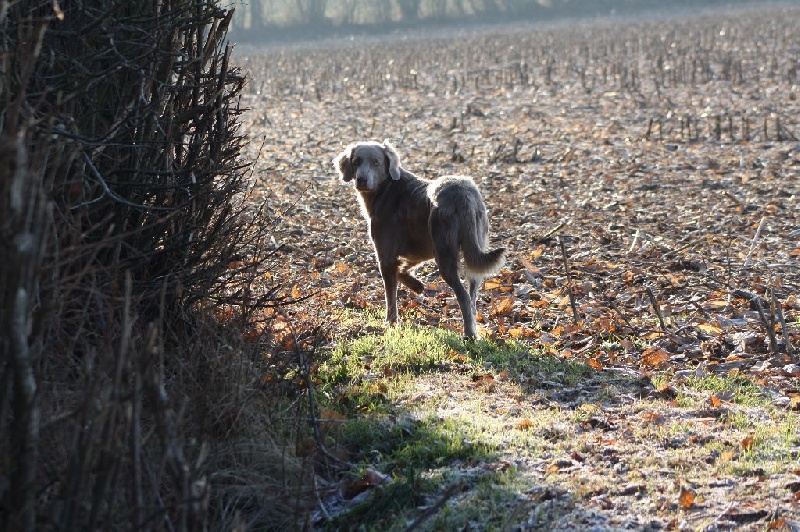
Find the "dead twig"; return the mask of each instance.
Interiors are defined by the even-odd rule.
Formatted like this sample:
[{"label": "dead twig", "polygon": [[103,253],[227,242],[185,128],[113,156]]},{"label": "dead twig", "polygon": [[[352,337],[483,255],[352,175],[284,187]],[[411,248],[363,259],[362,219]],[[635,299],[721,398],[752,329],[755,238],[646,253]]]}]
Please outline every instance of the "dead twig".
[{"label": "dead twig", "polygon": [[668,330],[663,316],[662,311],[656,297],[652,290],[649,286],[645,286],[645,289],[651,304],[658,319],[661,328],[664,333],[668,332]]},{"label": "dead twig", "polygon": [[641,228],[637,228],[630,246],[627,253],[628,255],[634,252],[634,251],[642,237],[642,233]]},{"label": "dead twig", "polygon": [[426,520],[442,509],[449,499],[464,489],[464,485],[460,482],[450,486],[440,498],[431,506],[424,511],[406,528],[406,532],[410,532],[416,529]]},{"label": "dead twig", "polygon": [[534,242],[540,243],[548,241],[553,235],[559,231],[564,227],[570,223],[571,219],[565,219],[546,233],[536,238]]},{"label": "dead twig", "polygon": [[786,348],[786,353],[792,362],[796,362],[787,327],[783,314],[781,305],[775,295],[774,290],[771,293],[771,305],[773,309],[773,313],[778,319],[780,325]]},{"label": "dead twig", "polygon": [[766,216],[761,218],[761,219],[755,234],[751,242],[751,244],[742,266],[739,272],[742,272],[748,268],[753,254],[756,246],[760,238],[761,233],[765,224]]},{"label": "dead twig", "polygon": [[559,238],[558,241],[561,249],[565,272],[567,279],[570,304],[572,310],[574,323],[578,323],[579,319],[573,287],[573,281],[565,246],[563,239]]},{"label": "dead twig", "polygon": [[748,299],[754,304],[759,315],[760,320],[766,331],[769,337],[772,350],[774,354],[778,354],[778,345],[773,326],[771,316],[769,320],[764,311],[761,297],[755,294],[742,290],[734,290],[734,295]]},{"label": "dead twig", "polygon": [[[301,343],[293,326],[291,332],[296,354],[298,358],[298,364],[302,372],[307,390],[309,407],[309,414],[317,448],[321,454],[335,463],[351,468],[355,467],[353,464],[336,456],[326,449],[324,442],[319,426],[319,421],[316,403],[314,395],[314,386],[310,371],[309,354],[313,355],[316,348],[316,343],[315,341],[310,354],[301,348]],[[314,338],[319,338],[321,327],[317,327],[313,332]]]}]

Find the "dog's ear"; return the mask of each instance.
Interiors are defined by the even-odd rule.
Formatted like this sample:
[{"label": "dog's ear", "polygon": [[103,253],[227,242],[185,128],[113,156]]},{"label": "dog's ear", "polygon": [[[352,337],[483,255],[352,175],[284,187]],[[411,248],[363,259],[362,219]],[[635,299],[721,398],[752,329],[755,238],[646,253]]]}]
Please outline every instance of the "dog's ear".
[{"label": "dog's ear", "polygon": [[351,181],[354,177],[354,169],[351,160],[352,152],[355,146],[354,143],[346,147],[333,161],[335,167],[340,175],[340,177],[344,182]]},{"label": "dog's ear", "polygon": [[393,146],[386,139],[383,143],[383,147],[385,155],[389,163],[389,174],[393,180],[399,180],[403,174],[403,169],[399,161],[399,155]]}]

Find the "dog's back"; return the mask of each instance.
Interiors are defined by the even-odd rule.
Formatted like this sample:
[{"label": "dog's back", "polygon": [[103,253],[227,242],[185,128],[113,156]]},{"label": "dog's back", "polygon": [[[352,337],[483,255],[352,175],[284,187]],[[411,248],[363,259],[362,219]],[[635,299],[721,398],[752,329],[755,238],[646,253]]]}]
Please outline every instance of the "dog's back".
[{"label": "dog's back", "polygon": [[[435,216],[454,232],[450,238],[455,238],[463,256],[465,265],[469,272],[482,276],[490,275],[497,272],[504,263],[505,247],[487,251],[489,230],[487,212],[480,192],[471,178],[463,176],[445,176],[429,183],[428,194],[432,207],[431,217]],[[431,229],[435,230],[432,223]]]}]

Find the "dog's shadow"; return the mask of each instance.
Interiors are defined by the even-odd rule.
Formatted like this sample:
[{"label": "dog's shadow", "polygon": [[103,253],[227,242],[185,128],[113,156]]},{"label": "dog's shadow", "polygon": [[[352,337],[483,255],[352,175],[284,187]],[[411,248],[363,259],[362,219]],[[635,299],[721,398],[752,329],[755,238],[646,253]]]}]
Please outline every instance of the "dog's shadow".
[{"label": "dog's shadow", "polygon": [[[455,352],[460,353],[475,366],[486,368],[488,375],[499,376],[518,385],[529,402],[536,404],[544,404],[570,410],[587,403],[610,405],[627,401],[632,397],[641,398],[654,395],[656,390],[650,379],[635,371],[596,369],[580,358],[567,358],[545,353],[534,342],[509,341],[486,339],[471,340],[463,338],[454,331],[437,329],[437,337]],[[616,390],[614,394],[608,393],[611,389]]]}]

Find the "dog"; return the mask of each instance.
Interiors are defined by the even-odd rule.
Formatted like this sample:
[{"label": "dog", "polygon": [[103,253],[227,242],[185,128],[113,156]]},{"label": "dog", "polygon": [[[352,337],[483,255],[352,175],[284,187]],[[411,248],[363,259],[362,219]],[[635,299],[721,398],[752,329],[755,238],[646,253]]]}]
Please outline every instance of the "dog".
[{"label": "dog", "polygon": [[[398,320],[397,301],[398,281],[417,294],[423,291],[424,284],[412,275],[412,270],[422,262],[434,259],[442,277],[454,291],[462,313],[465,338],[477,339],[476,306],[479,286],[485,277],[497,272],[504,264],[506,249],[487,250],[489,229],[487,213],[481,193],[471,178],[463,176],[445,176],[431,181],[417,176],[402,167],[398,153],[391,144],[368,141],[349,144],[334,160],[334,165],[343,181],[349,182],[354,180],[361,210],[369,226],[369,235],[374,247],[379,268],[385,286],[386,322],[395,324]],[[462,258],[468,290],[463,286],[459,275]]]}]

